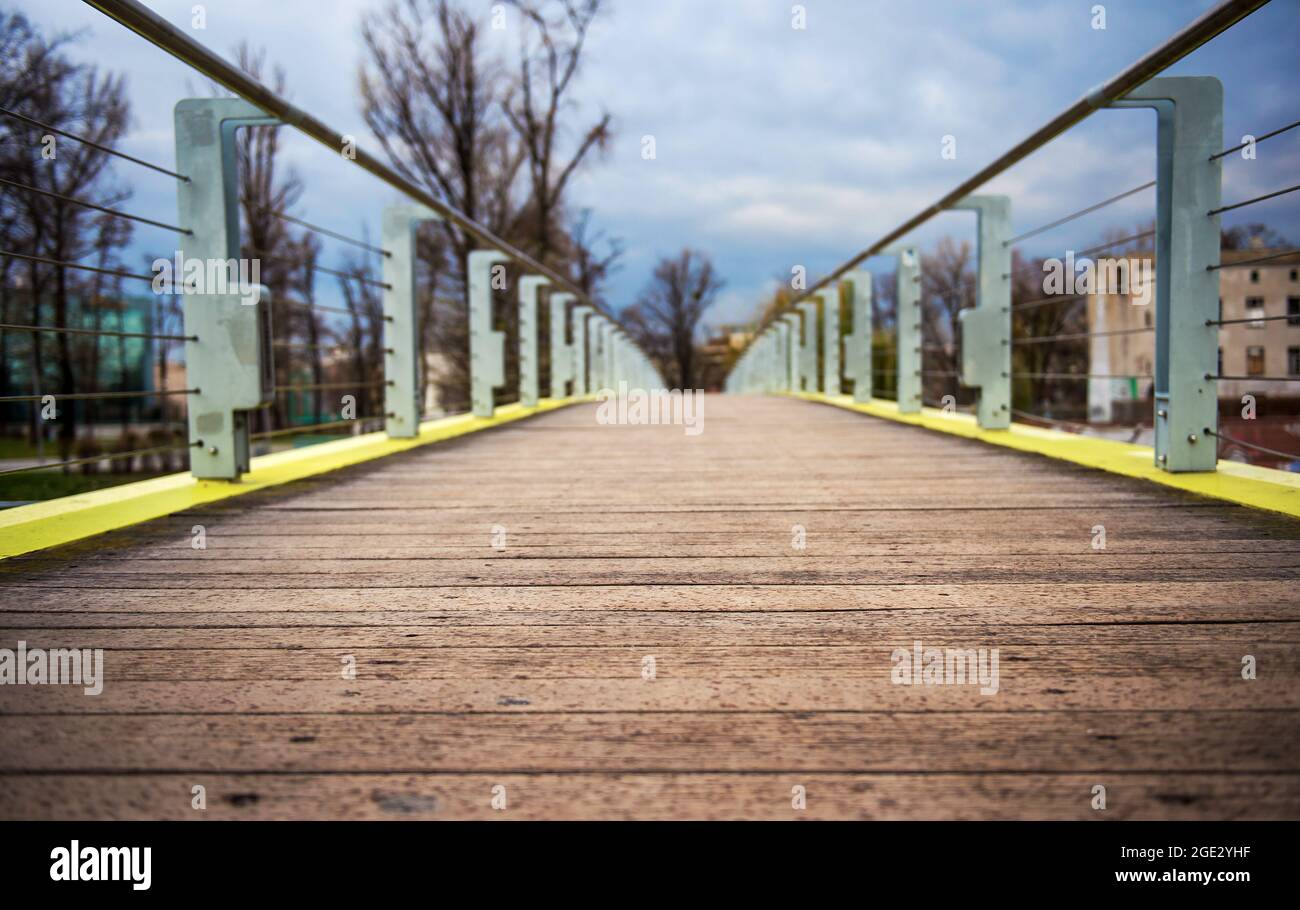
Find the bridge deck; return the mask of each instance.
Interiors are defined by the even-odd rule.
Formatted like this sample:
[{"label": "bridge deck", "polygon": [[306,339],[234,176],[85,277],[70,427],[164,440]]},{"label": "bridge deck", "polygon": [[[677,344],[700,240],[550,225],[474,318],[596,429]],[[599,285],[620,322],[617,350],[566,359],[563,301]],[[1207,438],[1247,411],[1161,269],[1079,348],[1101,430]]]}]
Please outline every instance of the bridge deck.
[{"label": "bridge deck", "polygon": [[[106,684],[95,698],[69,686],[0,686],[0,815],[7,817],[493,817],[1021,818],[1300,817],[1300,522],[802,401],[709,397],[700,437],[675,428],[598,427],[588,405],[107,535],[87,544],[1,563],[0,647],[104,647]],[[893,685],[891,651],[922,646],[999,649],[999,687]],[[191,809],[193,786],[206,787],[206,813]],[[1090,808],[1095,785],[1106,787],[1106,812]],[[1257,659],[1258,679],[1242,679],[1243,655]],[[192,526],[205,526],[207,549],[191,548]],[[807,809],[791,809],[793,787],[806,787]],[[505,786],[506,811],[491,809],[495,786]],[[1104,525],[1106,549],[1093,550],[1094,526]],[[505,528],[505,549],[492,549],[493,526]],[[341,678],[346,658],[355,658],[355,679]],[[796,524],[806,530],[806,549],[795,549]]]}]

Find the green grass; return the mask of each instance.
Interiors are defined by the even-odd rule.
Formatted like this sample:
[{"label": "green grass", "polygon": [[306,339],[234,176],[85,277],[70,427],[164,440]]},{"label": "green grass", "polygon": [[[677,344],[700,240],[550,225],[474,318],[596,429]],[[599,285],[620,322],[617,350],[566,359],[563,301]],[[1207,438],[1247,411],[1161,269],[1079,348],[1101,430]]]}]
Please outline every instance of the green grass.
[{"label": "green grass", "polygon": [[[0,437],[0,459],[35,458],[37,448],[26,439],[21,437]],[[47,453],[57,449],[57,443],[49,443],[47,447]]]}]

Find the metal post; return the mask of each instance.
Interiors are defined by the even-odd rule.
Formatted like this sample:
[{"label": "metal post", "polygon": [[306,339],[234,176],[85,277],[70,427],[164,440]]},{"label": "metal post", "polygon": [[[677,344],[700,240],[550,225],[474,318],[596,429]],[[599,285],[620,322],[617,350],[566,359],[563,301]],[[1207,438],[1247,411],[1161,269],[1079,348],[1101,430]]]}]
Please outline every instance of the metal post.
[{"label": "metal post", "polygon": [[520,403],[527,407],[536,407],[539,400],[539,382],[540,364],[538,350],[538,305],[541,288],[549,284],[549,279],[535,275],[527,275],[520,279],[518,287],[519,303],[519,355]]},{"label": "metal post", "polygon": [[504,358],[505,334],[493,328],[493,266],[510,261],[506,255],[496,250],[478,250],[470,253],[468,259],[469,298],[470,358],[472,413],[478,417],[491,417],[494,412],[494,390],[505,384],[505,367]]},{"label": "metal post", "polygon": [[816,301],[807,300],[799,303],[798,308],[803,315],[800,355],[800,377],[802,390],[816,393],[819,389],[817,366],[818,356],[818,307]]},{"label": "metal post", "polygon": [[853,397],[855,402],[863,403],[871,401],[873,384],[872,349],[873,320],[872,307],[872,274],[864,270],[857,270],[847,274],[843,282],[849,283],[852,305],[852,332],[845,336],[845,374],[853,381],[854,387]]},{"label": "metal post", "polygon": [[621,331],[616,326],[612,335],[611,360],[612,378],[615,384],[626,382],[625,367],[626,356],[625,339]]},{"label": "metal post", "polygon": [[896,388],[899,413],[920,413],[922,406],[921,360],[921,286],[920,259],[915,247],[908,246],[896,250],[896,275],[897,375]]},{"label": "metal post", "polygon": [[1221,159],[1213,158],[1223,146],[1223,92],[1219,79],[1207,76],[1153,78],[1111,106],[1153,108],[1157,114],[1157,183],[1155,355],[1155,464],[1169,472],[1212,471],[1217,467],[1217,447],[1206,431],[1217,431],[1217,385],[1213,377],[1217,361],[1218,327],[1206,324],[1218,318],[1219,272],[1209,270],[1220,263],[1220,217],[1207,215],[1221,205]]},{"label": "metal post", "polygon": [[421,222],[440,218],[425,206],[402,204],[384,207],[381,230],[383,248],[388,251],[382,261],[382,276],[385,287],[382,293],[385,382],[384,393],[385,429],[391,438],[411,438],[418,435],[422,409],[420,380],[422,369],[416,298],[416,229]]},{"label": "metal post", "polygon": [[606,364],[607,346],[607,335],[610,323],[602,314],[595,313],[589,322],[589,351],[590,391],[594,393],[609,388]]},{"label": "metal post", "polygon": [[602,319],[601,330],[601,361],[602,389],[613,389],[616,383],[613,373],[613,353],[615,325],[610,321]]},{"label": "metal post", "polygon": [[787,361],[787,375],[788,379],[787,390],[794,392],[802,389],[802,372],[801,368],[802,354],[802,328],[803,316],[801,312],[789,312],[782,315],[781,320],[788,326],[786,347]]},{"label": "metal post", "polygon": [[[188,384],[197,391],[188,399],[189,440],[200,444],[191,449],[191,473],[198,478],[235,480],[250,467],[249,411],[272,403],[275,379],[272,356],[271,300],[264,286],[247,296],[239,292],[239,279],[249,277],[252,269],[241,269],[238,180],[235,147],[236,130],[242,126],[275,125],[277,121],[242,99],[182,99],[174,109],[177,168],[190,179],[177,182],[179,224],[191,232],[183,235],[175,255],[181,273],[173,276],[173,283],[182,289],[185,334],[197,337],[184,345]],[[198,262],[205,277],[221,272],[228,288],[199,287],[185,284],[186,263]],[[228,289],[232,278],[237,280],[235,293],[211,293]]]},{"label": "metal post", "polygon": [[961,342],[960,380],[964,385],[978,389],[977,412],[978,425],[984,429],[1007,429],[1011,422],[1011,243],[1010,198],[1004,195],[971,195],[954,204],[953,209],[974,210],[977,214],[977,301],[975,307],[961,310],[958,314]]},{"label": "metal post", "polygon": [[574,373],[573,378],[574,384],[573,393],[575,397],[585,397],[588,393],[588,362],[587,327],[589,319],[595,315],[594,309],[584,304],[579,304],[573,308],[573,340],[572,344]]},{"label": "metal post", "polygon": [[780,367],[781,359],[781,336],[780,329],[775,325],[770,325],[763,333],[763,362],[759,369],[762,373],[761,386],[764,394],[770,394],[777,390],[776,382]]},{"label": "metal post", "polygon": [[572,376],[572,351],[567,339],[567,329],[569,304],[575,300],[574,295],[566,292],[550,294],[550,339],[551,345],[550,368],[550,398],[559,400],[568,397],[568,383]]},{"label": "metal post", "polygon": [[773,339],[773,345],[771,369],[772,381],[771,386],[773,391],[789,391],[789,347],[790,327],[788,322],[783,319],[779,319],[772,324],[770,329]]},{"label": "metal post", "polygon": [[841,359],[840,300],[838,286],[820,290],[817,294],[822,303],[822,324],[823,328],[822,351],[822,392],[828,396],[839,396],[842,392],[841,369]]}]

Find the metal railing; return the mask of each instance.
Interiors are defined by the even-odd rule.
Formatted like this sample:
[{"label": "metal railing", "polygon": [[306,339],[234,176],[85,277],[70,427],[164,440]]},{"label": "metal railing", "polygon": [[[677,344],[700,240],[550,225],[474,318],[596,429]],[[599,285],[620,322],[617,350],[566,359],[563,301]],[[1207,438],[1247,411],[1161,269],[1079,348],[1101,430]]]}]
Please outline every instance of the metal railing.
[{"label": "metal railing", "polygon": [[[978,424],[983,429],[1006,429],[1014,416],[1055,424],[1061,421],[1012,408],[1014,386],[1127,380],[1150,385],[1155,465],[1169,472],[1215,471],[1220,450],[1208,439],[1253,445],[1219,433],[1217,381],[1239,379],[1216,369],[1219,326],[1291,317],[1281,313],[1252,319],[1222,319],[1218,273],[1226,264],[1268,266],[1299,251],[1266,251],[1266,255],[1228,263],[1221,261],[1219,215],[1293,193],[1300,184],[1225,205],[1221,201],[1222,159],[1252,143],[1223,148],[1223,88],[1214,77],[1159,77],[1160,72],[1263,5],[1268,0],[1230,0],[1219,4],[1119,74],[1093,90],[982,170],[810,286],[764,319],[733,365],[726,387],[733,392],[806,391],[837,397],[841,391],[839,348],[843,347],[843,377],[852,380],[855,401],[873,398],[871,274],[859,265],[874,256],[895,257],[897,407],[901,413],[914,413],[934,398],[936,383],[925,380],[947,379],[949,391],[973,395]],[[974,194],[987,182],[1101,108],[1153,108],[1157,115],[1157,178],[1013,236],[1008,196]],[[1042,265],[1013,267],[1013,246],[1154,188],[1156,227],[1066,255],[1071,259],[1151,240],[1153,303],[1145,325],[1112,328],[1089,318],[1084,310],[1098,295],[1069,288],[1026,300],[1014,280]],[[976,275],[970,285],[935,290],[924,286],[917,249],[897,243],[937,214],[964,208],[977,213]],[[1155,360],[1149,373],[1121,374],[1105,368],[1059,369],[1041,354],[1114,337],[1153,334]],[[955,338],[925,337],[921,291],[958,298]],[[1039,313],[1054,327],[1023,332],[1030,316]],[[1252,140],[1256,144],[1300,126],[1297,120]],[[1300,375],[1254,377],[1258,381],[1300,382]],[[841,307],[852,313],[849,332],[839,330]],[[1258,451],[1300,461],[1299,456],[1256,445]],[[1015,350],[1021,364],[1037,363],[1029,369],[1012,368]],[[927,355],[943,357],[944,363],[927,363]],[[1124,293],[1129,293],[1129,274],[1123,274]]]},{"label": "metal railing", "polygon": [[[16,128],[58,135],[175,180],[179,215],[175,224],[9,179],[0,179],[0,192],[36,195],[177,235],[176,264],[202,263],[201,275],[178,274],[160,284],[160,276],[47,256],[36,250],[0,250],[0,255],[41,268],[82,270],[126,281],[143,281],[180,303],[183,331],[128,331],[11,321],[0,324],[0,332],[69,337],[135,339],[184,345],[185,389],[43,392],[35,369],[31,394],[1,396],[0,403],[51,404],[56,416],[60,401],[174,397],[184,398],[188,431],[184,442],[31,464],[1,472],[8,474],[147,457],[165,449],[187,452],[194,477],[233,480],[249,470],[253,443],[311,432],[335,432],[380,423],[392,438],[416,438],[423,418],[422,373],[426,367],[417,308],[415,236],[420,223],[444,220],[485,247],[467,256],[469,375],[474,416],[492,418],[498,391],[506,385],[506,334],[495,328],[494,308],[509,284],[508,263],[523,273],[515,283],[519,320],[519,402],[530,408],[540,401],[539,309],[550,304],[550,398],[564,399],[623,382],[644,387],[663,385],[653,365],[611,313],[589,298],[566,275],[537,260],[405,178],[339,132],[291,103],[134,0],[85,0],[89,4],[233,93],[236,97],[184,99],[175,109],[176,169],[141,159],[13,110],[0,109],[0,115]],[[241,196],[235,145],[239,129],[291,126],[401,193],[407,201],[384,208],[380,243],[375,244]],[[356,306],[333,307],[271,294],[265,286],[243,287],[234,265],[241,257],[241,206],[379,257],[382,279],[362,267],[337,267],[310,260],[301,265],[311,273],[329,275],[381,298],[371,314]],[[346,390],[383,401],[372,413],[285,427],[256,427],[256,416],[282,396]],[[363,328],[382,331],[381,343],[358,344],[354,378],[305,377],[324,351],[336,350]],[[272,311],[302,322],[302,333],[276,338]],[[277,378],[276,353],[293,365]]]}]

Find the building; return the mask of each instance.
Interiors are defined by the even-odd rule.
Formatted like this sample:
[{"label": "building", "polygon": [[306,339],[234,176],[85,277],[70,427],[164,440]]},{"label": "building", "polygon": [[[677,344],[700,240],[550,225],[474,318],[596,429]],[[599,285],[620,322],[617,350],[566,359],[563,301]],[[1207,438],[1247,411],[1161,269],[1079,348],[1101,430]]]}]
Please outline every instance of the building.
[{"label": "building", "polygon": [[753,337],[753,330],[747,326],[722,325],[711,334],[699,348],[699,374],[702,384],[708,391],[719,391],[727,371],[736,358]]},{"label": "building", "polygon": [[[60,394],[79,392],[146,392],[155,390],[158,374],[155,362],[157,351],[152,335],[158,332],[157,298],[135,295],[89,302],[74,294],[68,297],[65,318],[57,319],[53,302],[43,301],[37,313],[32,312],[30,295],[21,289],[8,289],[0,322],[69,327],[87,334],[58,335],[23,331],[0,331],[0,388],[3,395]],[[105,424],[114,429],[127,422],[142,423],[163,417],[166,403],[160,396],[136,396],[92,401],[65,400],[59,411],[74,410],[77,425]],[[0,403],[0,423],[10,434],[32,422],[33,403],[9,401]],[[66,389],[63,373],[65,352],[71,362],[67,366],[77,386]],[[39,342],[39,375],[35,370]]]},{"label": "building", "polygon": [[[1247,395],[1274,403],[1277,412],[1295,413],[1300,407],[1300,254],[1292,253],[1262,262],[1247,262],[1278,252],[1264,249],[1223,250],[1220,274],[1220,318],[1230,324],[1220,326],[1218,364],[1207,364],[1207,370],[1231,378],[1219,380],[1218,395],[1222,402],[1239,402]],[[1154,368],[1154,295],[1135,277],[1128,294],[1092,294],[1087,299],[1090,340],[1090,374],[1122,378],[1091,379],[1088,391],[1088,410],[1090,422],[1109,423],[1149,422],[1153,382],[1150,378]],[[1132,269],[1132,275],[1154,274],[1154,270]],[[1150,262],[1150,252],[1132,257]]]}]

